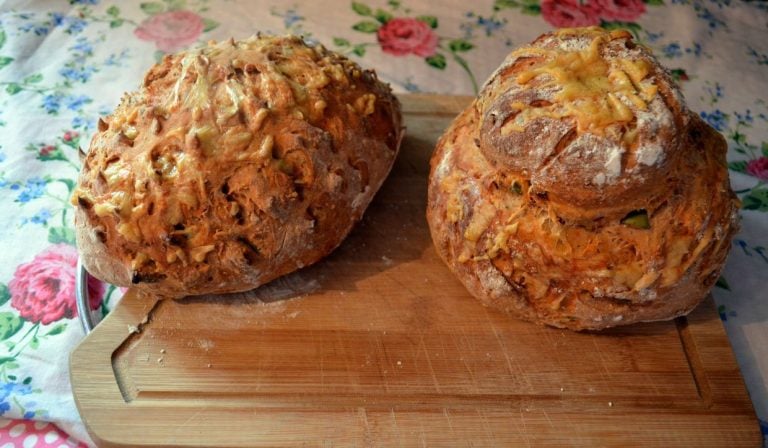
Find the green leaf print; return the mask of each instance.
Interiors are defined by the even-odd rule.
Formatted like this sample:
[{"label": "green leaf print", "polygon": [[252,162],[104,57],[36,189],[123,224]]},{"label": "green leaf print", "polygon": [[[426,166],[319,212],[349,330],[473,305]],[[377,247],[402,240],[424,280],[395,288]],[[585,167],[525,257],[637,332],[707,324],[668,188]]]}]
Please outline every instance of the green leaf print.
[{"label": "green leaf print", "polygon": [[608,30],[612,30],[623,29],[630,31],[634,36],[634,37],[639,39],[639,33],[642,29],[640,25],[636,23],[632,22],[610,21],[602,21],[600,25],[604,28]]},{"label": "green leaf print", "polygon": [[17,358],[13,357],[10,357],[6,356],[4,357],[0,357],[0,365],[6,364],[6,368],[10,368],[10,367],[15,360]]},{"label": "green leaf print", "polygon": [[203,32],[208,32],[218,27],[219,23],[213,20],[208,18],[204,18],[203,21],[204,27]]},{"label": "green leaf print", "polygon": [[32,84],[41,82],[43,79],[43,75],[38,73],[37,74],[33,74],[28,76],[23,79],[23,83]]},{"label": "green leaf print", "polygon": [[768,142],[762,142],[761,147],[761,151],[763,156],[768,157]]},{"label": "green leaf print", "polygon": [[6,34],[4,30],[2,29],[0,29],[0,49],[3,47],[6,41]]},{"label": "green leaf print", "polygon": [[394,17],[393,16],[393,15],[381,9],[377,9],[374,16],[381,24],[385,24]]},{"label": "green leaf print", "polygon": [[347,39],[336,37],[334,39],[333,37],[333,42],[336,46],[345,47],[349,46],[351,44],[350,43]]},{"label": "green leaf print", "polygon": [[358,14],[362,16],[369,16],[373,13],[370,7],[364,4],[356,2],[352,2],[352,9]]},{"label": "green leaf print", "polygon": [[457,39],[450,41],[449,46],[450,50],[454,52],[465,52],[471,50],[475,46],[467,41],[463,39]]},{"label": "green leaf print", "polygon": [[163,12],[165,8],[161,3],[157,2],[147,2],[139,4],[142,11],[150,15],[154,15]]},{"label": "green leaf print", "polygon": [[53,244],[64,243],[75,244],[75,234],[73,230],[68,227],[50,227],[48,235],[48,241]]},{"label": "green leaf print", "polygon": [[163,0],[168,6],[168,8],[170,11],[183,9],[186,8],[186,0]]},{"label": "green leaf print", "polygon": [[744,173],[746,172],[747,162],[745,161],[733,161],[735,162],[730,162],[728,163],[728,167],[729,169],[737,172]]},{"label": "green leaf print", "polygon": [[14,60],[12,57],[0,56],[0,69],[1,69],[8,65]]},{"label": "green leaf print", "polygon": [[541,9],[540,5],[536,4],[527,4],[522,6],[521,11],[522,14],[533,16],[537,16],[541,14]]},{"label": "green leaf print", "polygon": [[14,313],[10,312],[2,312],[0,315],[0,340],[4,340],[9,338],[18,332],[24,325],[24,321],[19,316]]},{"label": "green leaf print", "polygon": [[0,305],[2,305],[6,303],[10,298],[10,293],[8,288],[6,284],[0,283]]},{"label": "green leaf print", "polygon": [[378,31],[380,25],[378,23],[370,21],[361,21],[352,26],[354,30],[366,33],[374,33]]},{"label": "green leaf print", "polygon": [[521,5],[515,0],[496,0],[494,3],[494,10],[509,9],[518,7]]},{"label": "green leaf print", "polygon": [[662,6],[665,4],[663,0],[644,0],[644,4],[645,3],[652,6]]},{"label": "green leaf print", "polygon": [[365,55],[366,51],[365,45],[363,44],[357,44],[359,45],[355,45],[352,51],[356,56],[362,57]]},{"label": "green leaf print", "polygon": [[18,93],[22,90],[22,88],[19,84],[15,83],[9,83],[6,87],[6,92],[11,95],[14,95]]},{"label": "green leaf print", "polygon": [[73,191],[75,187],[75,181],[71,179],[63,178],[58,178],[56,180],[65,184],[70,195]]},{"label": "green leaf print", "polygon": [[424,16],[419,16],[415,18],[418,20],[427,23],[431,28],[436,29],[438,26],[438,21],[437,17],[433,16],[432,16],[422,15]]},{"label": "green leaf print", "polygon": [[755,188],[750,191],[748,195],[743,198],[743,208],[747,210],[755,210],[763,212],[768,212],[768,188]]},{"label": "green leaf print", "polygon": [[726,290],[731,291],[731,288],[724,276],[720,276],[717,281],[716,280],[715,286]]},{"label": "green leaf print", "polygon": [[119,16],[120,12],[120,10],[118,6],[112,5],[106,11],[106,13],[110,16],[115,17]]},{"label": "green leaf print", "polygon": [[441,70],[445,69],[446,65],[447,65],[445,55],[438,53],[434,55],[424,59],[428,63],[427,64],[433,67]]},{"label": "green leaf print", "polygon": [[[49,152],[41,152],[43,151],[38,152],[37,159],[43,161],[59,160],[64,161],[68,160],[66,156],[63,152],[60,147],[56,146],[55,145],[54,149]],[[33,148],[36,150],[38,148]]]},{"label": "green leaf print", "polygon": [[51,336],[63,333],[67,327],[67,323],[58,323],[45,334],[45,336]]}]

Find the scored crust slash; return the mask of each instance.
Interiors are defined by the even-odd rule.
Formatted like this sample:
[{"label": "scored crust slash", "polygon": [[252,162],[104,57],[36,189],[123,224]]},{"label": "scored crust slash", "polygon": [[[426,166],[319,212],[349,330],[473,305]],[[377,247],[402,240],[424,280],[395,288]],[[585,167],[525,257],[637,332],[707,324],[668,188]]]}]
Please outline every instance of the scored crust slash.
[{"label": "scored crust slash", "polygon": [[676,84],[647,48],[633,42],[630,33],[592,28],[565,29],[541,36],[529,45],[513,51],[486,83],[477,99],[456,119],[441,138],[432,157],[427,215],[436,250],[471,293],[487,304],[533,322],[574,329],[598,329],[644,321],[668,319],[689,313],[705,296],[718,277],[738,225],[738,202],[730,187],[725,161],[726,143],[722,137],[687,108]]},{"label": "scored crust slash", "polygon": [[77,242],[86,269],[95,276],[118,286],[130,286],[166,297],[246,291],[318,260],[336,248],[361,216],[393,165],[403,134],[399,102],[374,73],[319,45],[310,46],[298,37],[257,37],[241,41],[231,40],[167,57],[149,70],[139,91],[126,94],[113,114],[100,121],[71,201],[76,207]]}]

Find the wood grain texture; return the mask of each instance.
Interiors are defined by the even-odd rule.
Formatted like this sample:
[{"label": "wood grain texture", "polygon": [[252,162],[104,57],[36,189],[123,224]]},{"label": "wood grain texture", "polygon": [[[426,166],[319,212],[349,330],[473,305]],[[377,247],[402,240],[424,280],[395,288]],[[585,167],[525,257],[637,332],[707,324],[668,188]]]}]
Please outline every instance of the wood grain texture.
[{"label": "wood grain texture", "polygon": [[450,121],[471,99],[439,96],[402,96],[409,133],[395,168],[366,215],[344,244],[326,260],[255,291],[237,295],[158,301],[129,294],[71,355],[71,378],[77,405],[91,434],[100,446],[506,446],[760,446],[760,435],[752,406],[717,314],[710,299],[687,317],[668,322],[629,326],[600,333],[578,333],[532,325],[482,307],[449,272],[434,252],[424,216],[428,160],[435,142]]}]

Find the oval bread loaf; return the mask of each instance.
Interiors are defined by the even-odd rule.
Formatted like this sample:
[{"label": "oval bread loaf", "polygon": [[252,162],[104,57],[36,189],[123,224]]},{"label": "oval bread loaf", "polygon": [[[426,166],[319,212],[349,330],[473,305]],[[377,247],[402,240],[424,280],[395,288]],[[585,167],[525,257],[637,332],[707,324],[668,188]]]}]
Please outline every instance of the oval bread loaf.
[{"label": "oval bread loaf", "polygon": [[677,86],[647,48],[634,43],[630,33],[593,28],[567,29],[543,35],[529,45],[512,52],[485,85],[479,96],[453,123],[440,140],[432,158],[427,215],[436,249],[452,270],[474,295],[487,304],[533,322],[575,329],[598,329],[641,321],[669,319],[689,312],[701,301],[718,278],[737,226],[738,202],[730,188],[725,160],[726,144],[722,137],[687,108]]},{"label": "oval bread loaf", "polygon": [[297,37],[258,37],[242,41],[231,40],[164,58],[147,72],[140,90],[125,95],[114,113],[99,123],[72,199],[76,212],[77,243],[86,268],[92,275],[116,285],[135,287],[168,297],[248,290],[321,259],[339,245],[362,214],[393,165],[403,132],[399,104],[388,86],[377,80],[376,74],[319,45],[308,45]]}]

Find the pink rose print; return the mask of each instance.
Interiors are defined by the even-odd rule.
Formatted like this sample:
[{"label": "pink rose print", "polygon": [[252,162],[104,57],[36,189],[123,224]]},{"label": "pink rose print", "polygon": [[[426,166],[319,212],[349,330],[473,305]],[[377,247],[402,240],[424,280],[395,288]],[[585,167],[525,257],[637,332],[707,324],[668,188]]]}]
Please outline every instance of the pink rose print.
[{"label": "pink rose print", "polygon": [[746,168],[746,172],[754,176],[759,179],[764,181],[768,181],[768,157],[763,156],[759,158],[749,161]]},{"label": "pink rose print", "polygon": [[133,33],[140,39],[155,42],[157,48],[164,52],[169,53],[182,49],[192,43],[196,41],[204,29],[204,23],[202,18],[194,12],[183,10],[176,10],[157,14],[144,21]]},{"label": "pink rose print", "polygon": [[589,2],[581,4],[579,0],[541,0],[540,6],[542,15],[545,20],[552,25],[559,28],[589,26],[599,24],[600,20],[598,10],[593,2]]},{"label": "pink rose print", "polygon": [[608,20],[629,21],[634,21],[640,17],[646,10],[645,3],[641,0],[593,0],[601,18]]},{"label": "pink rose print", "polygon": [[[57,244],[48,248],[39,254],[30,262],[18,266],[13,278],[8,285],[12,297],[11,305],[19,311],[20,316],[34,323],[50,324],[63,318],[71,318],[77,315],[75,299],[75,281],[77,257],[77,251],[73,246],[66,244]],[[104,285],[97,280],[89,277],[88,282],[88,288],[91,308],[96,309],[100,306],[104,292]]]},{"label": "pink rose print", "polygon": [[379,28],[377,32],[377,37],[383,51],[392,55],[401,56],[409,54],[413,54],[424,57],[434,56],[438,42],[438,38],[427,23],[413,18],[395,18],[390,20]]}]

